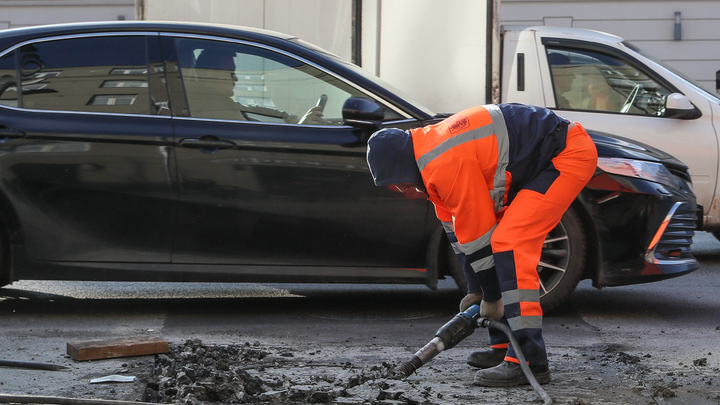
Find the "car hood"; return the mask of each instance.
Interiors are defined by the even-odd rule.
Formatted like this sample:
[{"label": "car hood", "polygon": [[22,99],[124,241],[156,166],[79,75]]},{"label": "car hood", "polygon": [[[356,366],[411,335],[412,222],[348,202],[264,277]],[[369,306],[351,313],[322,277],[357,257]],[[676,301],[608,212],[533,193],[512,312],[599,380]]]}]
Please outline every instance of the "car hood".
[{"label": "car hood", "polygon": [[683,170],[689,169],[686,165],[671,155],[656,148],[636,141],[603,132],[588,130],[588,133],[594,141],[597,148],[599,157],[614,157],[656,162],[669,166]]}]

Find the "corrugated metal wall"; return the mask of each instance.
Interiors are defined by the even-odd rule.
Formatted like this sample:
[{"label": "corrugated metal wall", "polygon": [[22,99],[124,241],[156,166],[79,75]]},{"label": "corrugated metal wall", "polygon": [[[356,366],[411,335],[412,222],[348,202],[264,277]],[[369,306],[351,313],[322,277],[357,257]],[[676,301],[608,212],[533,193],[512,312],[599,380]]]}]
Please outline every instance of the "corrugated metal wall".
[{"label": "corrugated metal wall", "polygon": [[[691,78],[708,90],[715,91],[716,85],[716,74],[720,68],[720,0],[696,0],[674,1],[652,0],[629,0],[621,1],[599,0],[574,1],[562,0],[502,0],[501,11],[502,25],[552,25],[591,29],[608,32],[622,37]],[[675,40],[675,12],[680,12],[681,39]]]},{"label": "corrugated metal wall", "polygon": [[45,24],[88,21],[135,19],[135,0],[0,0],[0,29],[15,28]]}]

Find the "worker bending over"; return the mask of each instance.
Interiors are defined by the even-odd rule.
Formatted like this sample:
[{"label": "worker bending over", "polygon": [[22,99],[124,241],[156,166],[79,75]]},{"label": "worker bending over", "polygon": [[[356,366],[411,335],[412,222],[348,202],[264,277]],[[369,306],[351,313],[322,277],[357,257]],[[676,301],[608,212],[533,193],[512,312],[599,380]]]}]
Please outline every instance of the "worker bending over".
[{"label": "worker bending over", "polygon": [[[559,222],[564,213],[592,176],[597,165],[597,152],[594,144],[581,125],[561,118],[548,109],[518,104],[501,104],[474,107],[460,112],[434,125],[409,130],[383,129],[373,134],[368,142],[367,161],[377,186],[394,186],[402,192],[412,189],[427,193],[462,265],[468,284],[468,292],[459,305],[461,311],[480,301],[481,316],[501,321],[510,326],[538,383],[548,383],[550,379],[546,349],[542,334],[542,311],[539,300],[539,278],[537,270],[545,237]],[[468,364],[481,368],[474,377],[475,385],[500,387],[528,384],[507,337],[499,331],[489,328],[491,349],[470,354]]]}]

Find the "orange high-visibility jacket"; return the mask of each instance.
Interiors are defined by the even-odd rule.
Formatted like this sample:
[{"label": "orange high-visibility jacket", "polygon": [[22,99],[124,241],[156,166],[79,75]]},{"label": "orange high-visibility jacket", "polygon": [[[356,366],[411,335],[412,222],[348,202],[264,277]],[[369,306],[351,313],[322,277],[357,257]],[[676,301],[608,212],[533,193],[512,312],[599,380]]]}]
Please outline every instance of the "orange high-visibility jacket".
[{"label": "orange high-visibility jacket", "polygon": [[510,104],[481,106],[462,111],[437,124],[410,130],[416,161],[430,200],[434,204],[437,216],[450,236],[454,233],[458,241],[452,245],[456,253],[465,253],[475,273],[495,268],[490,243],[492,232],[506,205],[523,184],[549,165],[552,158],[564,148],[565,133],[568,121],[561,119],[548,110]]}]

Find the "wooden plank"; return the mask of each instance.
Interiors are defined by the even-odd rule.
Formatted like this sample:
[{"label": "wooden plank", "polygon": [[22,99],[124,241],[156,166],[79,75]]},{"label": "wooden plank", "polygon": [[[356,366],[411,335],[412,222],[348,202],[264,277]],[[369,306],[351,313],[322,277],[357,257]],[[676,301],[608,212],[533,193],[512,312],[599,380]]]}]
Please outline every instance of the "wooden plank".
[{"label": "wooden plank", "polygon": [[91,360],[144,355],[163,353],[167,353],[169,349],[167,341],[156,337],[136,337],[108,340],[97,340],[70,342],[67,343],[67,354],[77,361]]}]

